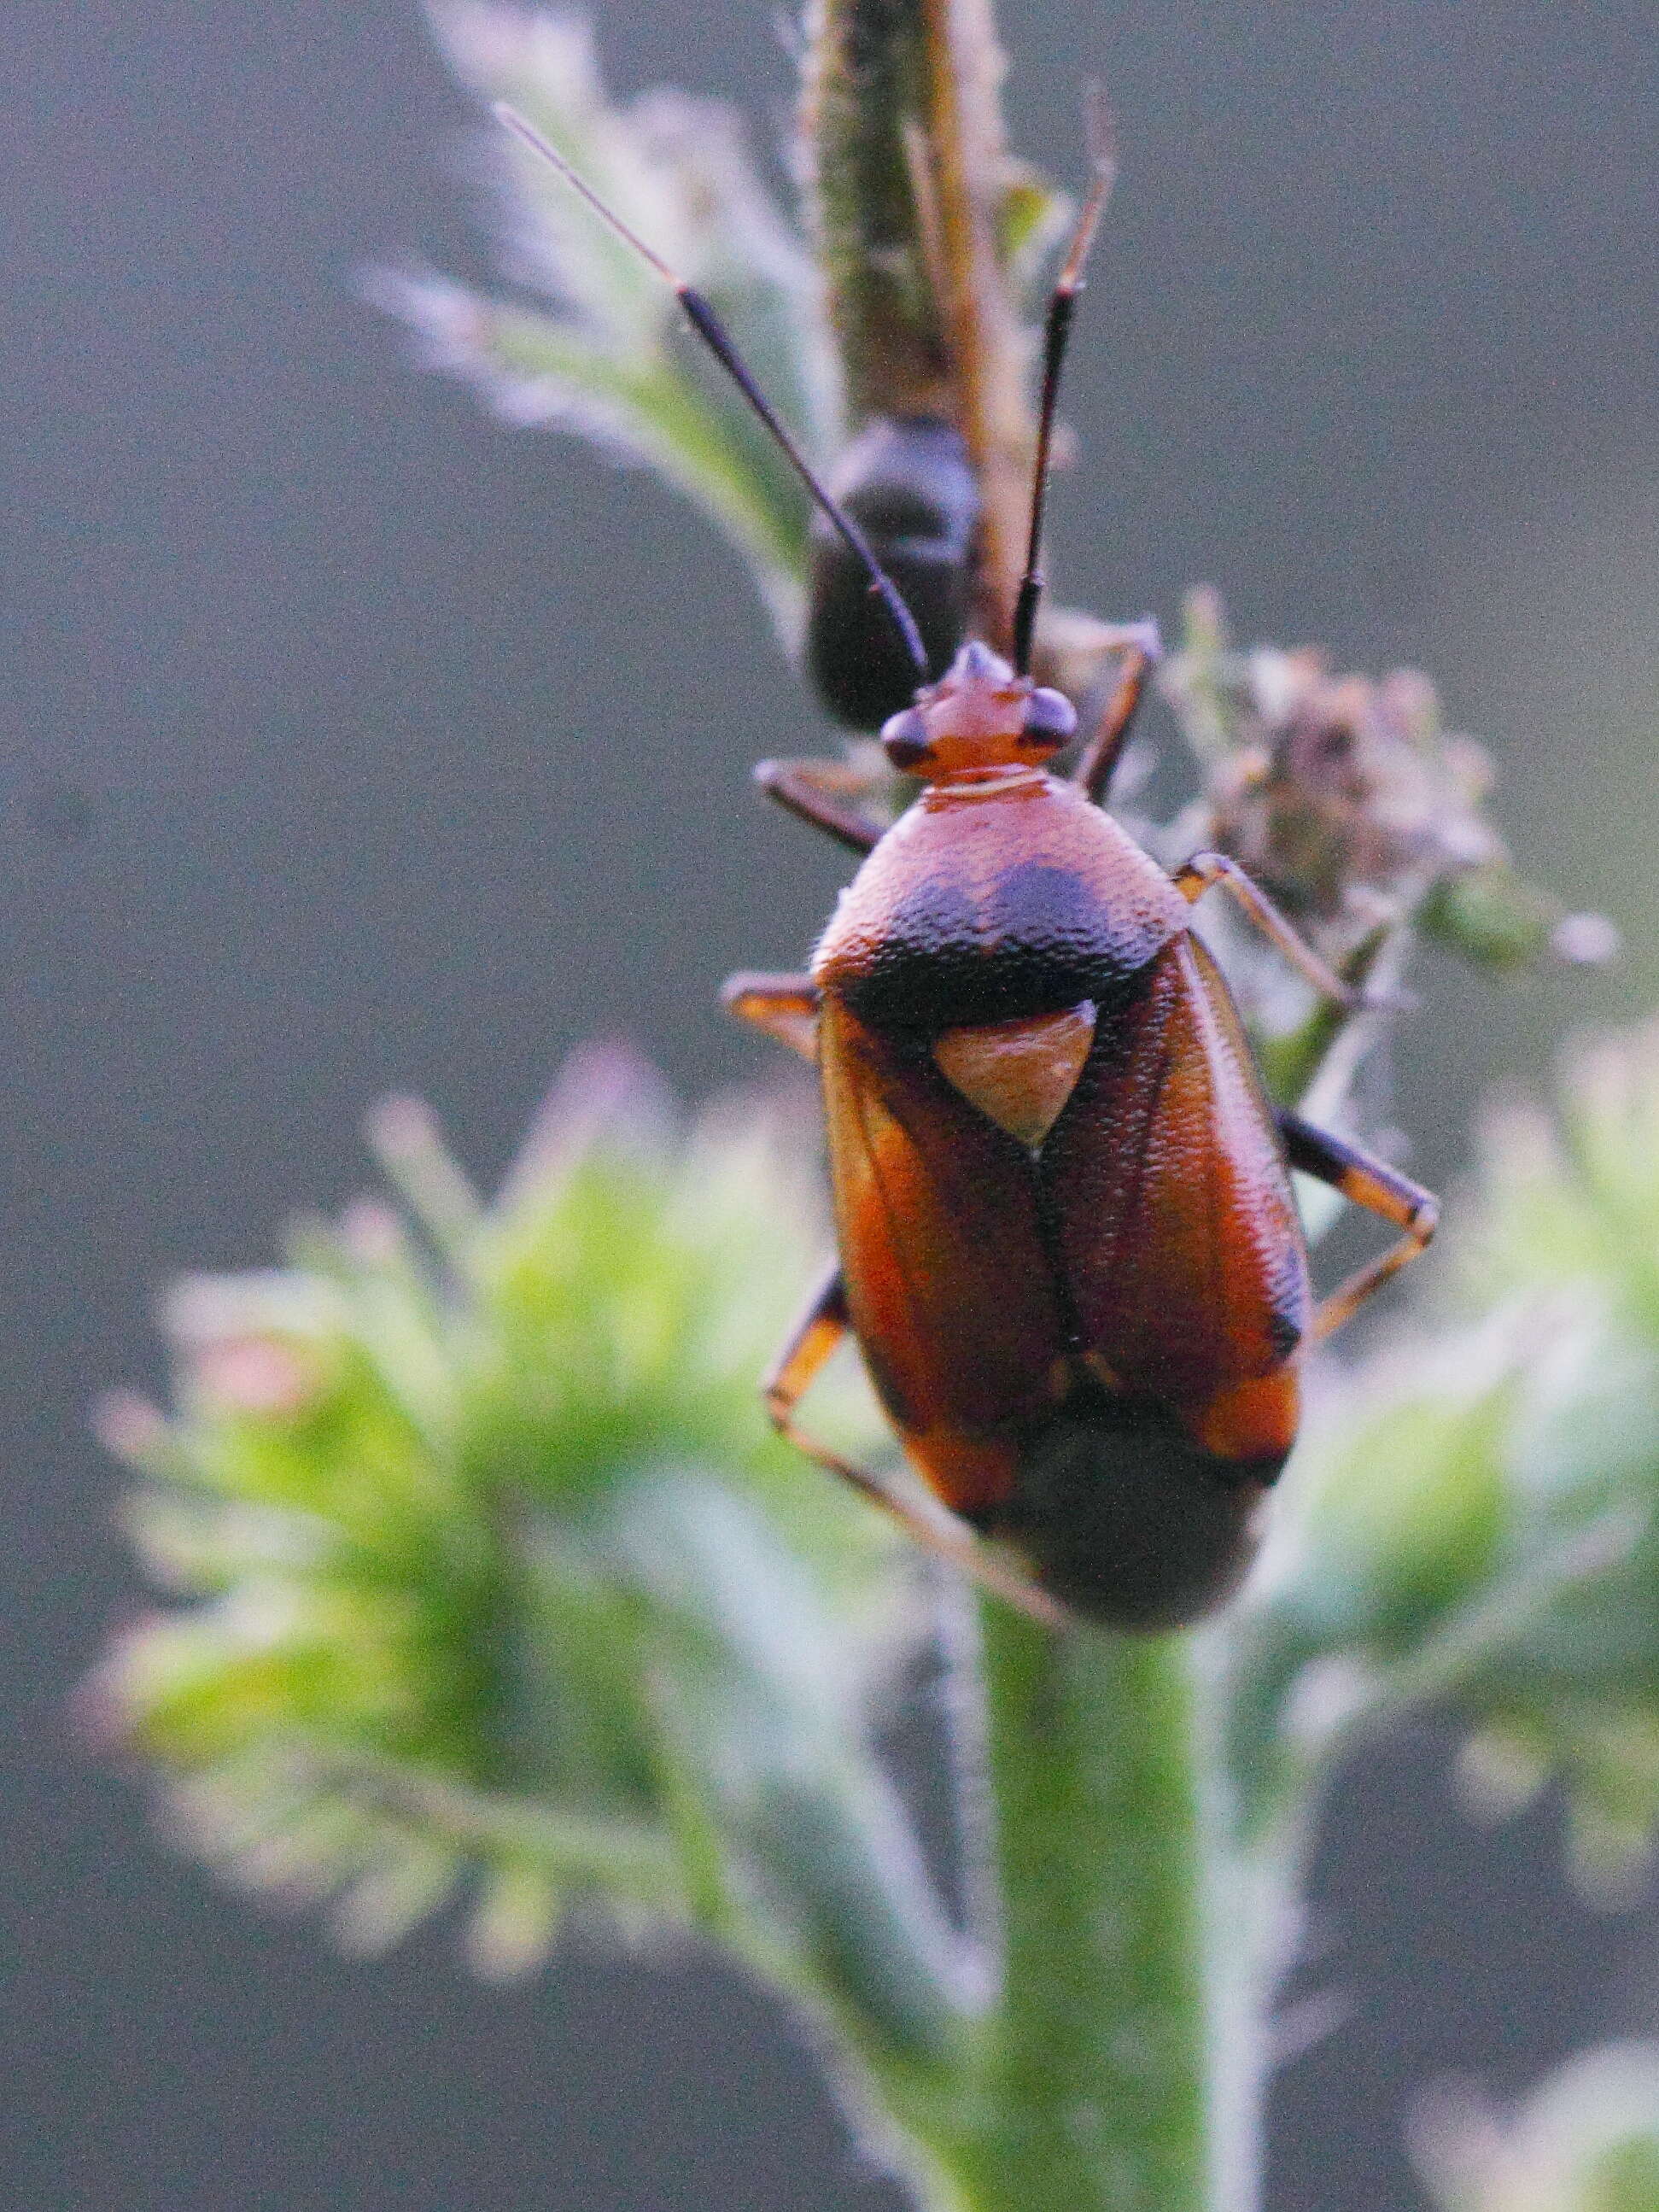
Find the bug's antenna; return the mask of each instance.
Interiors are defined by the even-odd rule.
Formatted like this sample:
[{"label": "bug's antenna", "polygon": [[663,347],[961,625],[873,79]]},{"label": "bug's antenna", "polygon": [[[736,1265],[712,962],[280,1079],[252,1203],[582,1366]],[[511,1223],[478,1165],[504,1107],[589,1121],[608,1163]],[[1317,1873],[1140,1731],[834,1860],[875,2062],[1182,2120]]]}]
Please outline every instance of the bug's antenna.
[{"label": "bug's antenna", "polygon": [[533,152],[547,161],[582,199],[672,288],[689,321],[791,463],[815,503],[870,575],[872,589],[882,600],[921,680],[930,673],[927,654],[913,616],[894,583],[881,567],[859,525],[825,487],[752,378],[707,299],[686,282],[613,210],[562,155],[511,105],[498,101],[492,109],[497,119]]},{"label": "bug's antenna", "polygon": [[1077,295],[1083,288],[1085,269],[1100,219],[1115,180],[1117,165],[1110,117],[1098,85],[1090,87],[1086,112],[1094,176],[1050,299],[1044,330],[1043,367],[1026,562],[1018,588],[1013,623],[1013,665],[1018,675],[1029,673],[1037,607],[1045,583],[1040,563],[1042,529],[1060,372],[1069,337]]}]

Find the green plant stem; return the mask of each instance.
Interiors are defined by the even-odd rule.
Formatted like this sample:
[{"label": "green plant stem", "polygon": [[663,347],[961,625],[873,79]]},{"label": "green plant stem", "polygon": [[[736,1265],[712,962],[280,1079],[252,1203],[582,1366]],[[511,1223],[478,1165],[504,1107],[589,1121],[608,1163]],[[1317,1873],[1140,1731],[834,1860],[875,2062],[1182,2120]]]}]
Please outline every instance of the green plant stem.
[{"label": "green plant stem", "polygon": [[1208,1761],[1200,1686],[1189,1639],[1118,1637],[1080,1630],[1060,1638],[992,1602],[983,1622],[988,1792],[1000,1875],[1002,1968],[1000,1994],[978,2029],[951,2094],[906,2112],[902,2094],[890,2107],[924,2140],[939,2177],[922,2201],[957,2212],[1245,2212],[1253,2200],[1255,2082],[1216,2079],[1225,1961],[1235,1948],[1204,1920],[1214,1898],[1214,1826],[1205,1797]]},{"label": "green plant stem", "polygon": [[936,417],[954,425],[963,439],[982,497],[975,565],[975,627],[1006,650],[1029,500],[1032,428],[1028,390],[1029,350],[1004,264],[1000,228],[1011,170],[1000,104],[1005,64],[988,0],[812,0],[807,9],[801,125],[816,248],[854,426],[876,416]]}]

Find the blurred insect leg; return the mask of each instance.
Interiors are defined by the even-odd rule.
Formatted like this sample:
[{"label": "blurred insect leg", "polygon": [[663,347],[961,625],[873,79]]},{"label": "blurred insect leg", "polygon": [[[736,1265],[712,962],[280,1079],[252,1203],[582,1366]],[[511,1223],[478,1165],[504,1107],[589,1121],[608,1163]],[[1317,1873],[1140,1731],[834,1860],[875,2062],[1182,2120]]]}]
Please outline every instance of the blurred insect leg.
[{"label": "blurred insect leg", "polygon": [[1438,1223],[1439,1202],[1426,1190],[1381,1160],[1306,1121],[1286,1109],[1278,1117],[1290,1165],[1328,1184],[1347,1200],[1392,1223],[1405,1231],[1398,1243],[1360,1268],[1322,1302],[1314,1319],[1313,1340],[1321,1342],[1349,1319],[1370,1295],[1425,1249]]},{"label": "blurred insect leg", "polygon": [[721,1003],[727,1012],[759,1027],[808,1060],[817,1062],[819,992],[810,975],[739,971],[727,979],[721,990]]},{"label": "blurred insect leg", "polygon": [[1043,1625],[1060,1627],[1069,1620],[1065,1609],[1015,1571],[1003,1566],[963,1530],[918,1510],[880,1481],[802,1431],[793,1419],[795,1407],[849,1329],[850,1321],[839,1266],[833,1264],[810,1300],[763,1383],[763,1396],[769,1416],[780,1433],[823,1468],[841,1478],[895,1521],[921,1546]]},{"label": "blurred insect leg", "polygon": [[865,815],[856,802],[864,781],[853,769],[832,760],[763,761],[753,769],[754,779],[766,794],[789,812],[818,828],[859,854],[868,854],[883,835],[883,826]]},{"label": "blurred insect leg", "polygon": [[1128,738],[1155,657],[1143,644],[1132,642],[1123,657],[1115,684],[1092,734],[1073,772],[1072,780],[1094,802],[1101,804]]},{"label": "blurred insect leg", "polygon": [[1201,852],[1172,871],[1172,882],[1191,903],[1210,889],[1218,886],[1228,892],[1262,933],[1320,993],[1346,1009],[1358,1009],[1363,995],[1344,982],[1303,938],[1237,862],[1216,852]]}]

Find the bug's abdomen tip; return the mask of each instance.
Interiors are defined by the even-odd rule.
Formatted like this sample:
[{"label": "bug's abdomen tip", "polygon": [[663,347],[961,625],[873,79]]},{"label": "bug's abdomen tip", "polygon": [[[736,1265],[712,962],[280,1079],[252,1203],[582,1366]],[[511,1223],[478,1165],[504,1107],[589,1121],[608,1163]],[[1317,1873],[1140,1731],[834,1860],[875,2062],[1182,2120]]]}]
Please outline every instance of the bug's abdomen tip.
[{"label": "bug's abdomen tip", "polygon": [[996,1528],[1026,1553],[1042,1587],[1080,1614],[1114,1627],[1154,1631],[1184,1626],[1203,1617],[1234,1593],[1259,1547],[1262,1504],[1284,1455],[1247,1465],[1224,1462],[1198,1446],[1167,1408],[1103,1400],[1083,1412],[1045,1424],[1022,1455],[1019,1480]]}]

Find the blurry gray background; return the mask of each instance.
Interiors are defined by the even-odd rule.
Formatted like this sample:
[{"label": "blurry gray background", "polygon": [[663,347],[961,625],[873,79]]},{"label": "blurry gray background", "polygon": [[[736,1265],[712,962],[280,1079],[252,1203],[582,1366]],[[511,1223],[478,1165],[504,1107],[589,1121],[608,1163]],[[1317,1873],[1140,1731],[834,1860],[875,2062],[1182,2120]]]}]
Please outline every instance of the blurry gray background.
[{"label": "blurry gray background", "polygon": [[[140,1603],[85,1412],[101,1385],[159,1379],[148,1308],[172,1270],[262,1261],[290,1209],[345,1197],[365,1175],[358,1117],[390,1085],[429,1096],[479,1174],[493,1175],[571,1041],[624,1025],[690,1091],[743,1075],[761,1052],[711,1010],[727,969],[797,959],[838,879],[830,849],[750,799],[749,762],[818,738],[730,555],[650,481],[483,417],[357,301],[354,271],[376,257],[487,269],[451,159],[467,118],[405,0],[10,0],[3,13],[6,525],[0,535],[0,1079],[4,1097],[5,1786],[3,1905],[23,1968],[7,1978],[0,2200],[16,2212],[381,2212],[892,2210],[892,2192],[858,2167],[797,2039],[767,2003],[704,1963],[656,1971],[577,1945],[543,1981],[503,1997],[467,1985],[441,1931],[378,1966],[343,1965],[158,1848],[139,1793],[77,1747],[64,1700],[111,1621]],[[1654,875],[1659,384],[1655,382],[1656,42],[1647,3],[1004,4],[1018,140],[1062,173],[1077,167],[1079,82],[1107,80],[1126,156],[1067,400],[1084,453],[1057,494],[1054,572],[1063,592],[1106,611],[1172,617],[1188,580],[1218,582],[1249,636],[1328,641],[1348,666],[1421,661],[1503,765],[1501,817],[1525,866],[1622,921],[1630,955],[1607,976],[1486,992],[1439,971],[1403,1045],[1402,1114],[1431,1181],[1456,1169],[1471,1105],[1496,1077],[1540,1075],[1565,1027],[1659,1002]],[[1272,2165],[1274,2206],[1401,2212],[1419,2202],[1398,2137],[1411,2086],[1454,2069],[1510,2090],[1585,2037],[1654,2021],[1652,1910],[1590,1920],[1555,1890],[1548,1809],[1492,1834],[1455,1815],[1440,1741],[1425,1730],[1340,1790],[1317,1876],[1325,1980],[1352,1994],[1350,2024],[1281,2076]],[[614,0],[599,21],[608,70],[625,90],[673,77],[741,99],[775,141],[790,96],[770,0]]]}]

